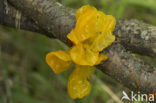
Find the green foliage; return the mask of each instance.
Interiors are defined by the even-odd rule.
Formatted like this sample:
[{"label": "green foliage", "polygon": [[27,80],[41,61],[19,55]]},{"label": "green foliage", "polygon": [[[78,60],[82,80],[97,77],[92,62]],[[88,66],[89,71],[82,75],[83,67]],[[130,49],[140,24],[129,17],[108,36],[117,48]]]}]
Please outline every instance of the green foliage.
[{"label": "green foliage", "polygon": [[[93,80],[91,78],[92,85],[92,89],[90,94],[84,98],[80,100],[72,100],[69,96],[67,92],[66,86],[67,86],[68,77],[72,69],[58,75],[55,75],[45,62],[45,56],[48,52],[58,50],[63,50],[68,48],[64,44],[59,41],[54,39],[50,39],[42,35],[36,33],[32,33],[24,31],[17,31],[17,30],[4,27],[0,27],[0,69],[0,88],[3,87],[5,91],[4,90],[4,94],[0,94],[0,103],[107,103],[105,102],[113,103],[112,97],[104,90]],[[93,5],[99,9],[107,14],[110,14],[118,18],[133,18],[141,20],[156,25],[156,5],[155,7],[156,1],[154,0],[58,0],[65,5],[76,9],[83,5],[88,4]],[[101,80],[120,98],[122,94],[122,90],[128,90],[111,78],[97,70],[95,74]],[[156,60],[153,61],[151,58],[147,57],[146,60],[150,62],[151,61],[155,64]],[[1,79],[4,80],[4,83],[1,83]]]}]

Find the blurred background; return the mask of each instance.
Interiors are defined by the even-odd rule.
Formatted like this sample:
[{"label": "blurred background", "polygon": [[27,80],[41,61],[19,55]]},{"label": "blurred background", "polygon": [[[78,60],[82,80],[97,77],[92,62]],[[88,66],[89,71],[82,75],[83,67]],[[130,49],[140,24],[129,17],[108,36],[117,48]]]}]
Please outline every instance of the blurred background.
[{"label": "blurred background", "polygon": [[[90,79],[92,86],[91,93],[82,99],[72,100],[69,96],[67,92],[67,82],[69,74],[73,70],[67,70],[67,71],[57,75],[53,73],[53,72],[48,66],[45,61],[45,57],[47,53],[51,51],[62,50],[68,48],[62,43],[58,40],[54,39],[50,39],[43,35],[26,31],[13,29],[8,27],[0,26],[0,103],[119,103],[122,96],[122,91],[131,92],[128,89],[110,77],[104,74],[100,71],[96,70],[95,74]],[[111,14],[117,18],[137,19],[156,26],[156,0],[57,0],[62,4],[75,9],[79,8],[84,5],[89,4],[94,6],[107,14]],[[156,59],[152,59],[149,57],[137,55],[137,57],[143,59],[152,64],[156,66]],[[142,102],[134,102],[137,103],[144,103]]]}]

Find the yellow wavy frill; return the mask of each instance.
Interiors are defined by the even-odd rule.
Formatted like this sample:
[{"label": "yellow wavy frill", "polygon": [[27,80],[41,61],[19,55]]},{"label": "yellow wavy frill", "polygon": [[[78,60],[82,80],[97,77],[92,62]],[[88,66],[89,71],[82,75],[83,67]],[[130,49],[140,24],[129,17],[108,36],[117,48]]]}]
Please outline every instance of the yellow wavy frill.
[{"label": "yellow wavy frill", "polygon": [[95,69],[94,65],[98,65],[99,64],[103,61],[107,60],[108,56],[101,53],[100,52],[107,47],[112,44],[112,43],[115,39],[115,37],[112,33],[115,27],[116,22],[114,17],[110,15],[106,15],[102,12],[97,10],[97,9],[92,6],[88,5],[86,5],[77,10],[76,15],[76,25],[74,29],[67,35],[67,38],[72,41],[74,45],[68,50],[66,51],[57,51],[51,52],[47,54],[46,59],[47,64],[51,67],[53,71],[57,74],[66,70],[70,67],[72,63],[75,64],[75,68],[69,77],[68,84],[68,92],[71,97],[71,98],[75,99],[77,98],[81,98],[87,95],[90,91],[91,86],[88,80],[90,76],[94,71]]}]

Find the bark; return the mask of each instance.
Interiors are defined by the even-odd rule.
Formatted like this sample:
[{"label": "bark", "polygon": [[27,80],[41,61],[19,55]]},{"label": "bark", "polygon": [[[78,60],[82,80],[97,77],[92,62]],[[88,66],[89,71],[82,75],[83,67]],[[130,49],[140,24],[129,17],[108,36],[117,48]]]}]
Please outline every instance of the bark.
[{"label": "bark", "polygon": [[[64,38],[63,36],[67,36],[63,34],[67,34],[74,26],[75,22],[74,14],[75,16],[75,10],[68,8],[63,7],[62,5],[53,1],[42,1],[38,0],[37,1],[33,0],[31,1],[24,1],[26,2],[20,1],[22,2],[14,1],[19,4],[14,6],[23,5],[25,6],[19,9],[22,10],[23,8],[23,12],[32,19],[29,19],[26,17],[22,15],[21,17],[20,24],[22,29],[43,33],[47,35],[49,37],[55,37],[57,38],[58,36]],[[156,57],[156,27],[148,24],[146,24],[140,21],[136,20],[117,19],[117,24],[114,33],[117,37],[117,41],[121,43],[126,49],[131,51],[137,53],[154,57]],[[12,7],[9,4],[8,6],[2,1],[6,1],[7,0],[2,0],[0,6],[1,7],[0,12],[0,24],[2,24],[15,27],[16,23],[16,18],[17,10]],[[41,21],[37,24],[36,20],[32,21],[32,20],[33,18],[37,18],[38,21]],[[33,13],[35,13],[35,17],[31,17]],[[40,27],[36,26],[36,24],[41,25]],[[64,42],[69,42],[68,40],[64,40]],[[34,21],[36,21],[35,25]],[[27,5],[24,4],[26,3]],[[25,10],[28,9],[30,10]]]},{"label": "bark", "polygon": [[74,28],[75,23],[75,19],[74,14],[75,16],[75,11],[73,9],[67,8],[63,6],[59,3],[52,0],[18,0],[8,0],[9,2],[20,10],[26,15],[30,18],[34,20],[34,21],[39,27],[48,32],[50,37],[55,37],[61,39],[62,39],[62,41],[69,44],[70,43],[67,39],[66,36],[70,31],[73,27]]},{"label": "bark", "polygon": [[[132,51],[146,55],[155,56],[156,56],[156,27],[150,26],[152,25],[145,24],[136,20],[117,19],[117,24],[114,33],[116,35],[117,39],[115,43],[105,50],[104,51],[108,56],[109,54],[109,60],[105,63],[98,65],[97,67],[112,77],[133,90],[142,91],[140,92],[147,93],[152,93],[156,92],[156,68],[147,64],[146,64],[142,61],[137,59],[134,55],[129,52],[127,52],[125,48],[123,46]],[[22,16],[26,20],[30,21],[30,26],[34,29],[32,30],[28,27],[24,27],[24,25],[28,25],[27,22],[20,22],[24,24],[20,26],[22,28],[33,31],[41,32],[41,33],[45,31],[46,34],[50,37],[54,37],[62,41],[68,45],[70,46],[71,45],[70,41],[66,38],[66,36],[71,30],[74,27],[75,23],[75,10],[68,8],[65,7],[58,3],[53,1],[54,0],[9,0],[10,4],[12,5],[23,12],[21,13],[27,16]],[[0,22],[4,24],[4,20],[5,18],[0,17],[3,19]],[[9,18],[16,17],[14,16],[8,15],[5,17],[10,16]],[[6,22],[6,25],[10,24],[8,23]],[[0,12],[2,11],[0,8]],[[27,19],[27,17],[29,18],[31,19]]]},{"label": "bark", "polygon": [[[14,7],[9,4],[8,4],[7,0],[0,0],[0,24],[5,26],[14,27],[12,28],[17,28],[16,26],[16,22],[18,18],[17,19],[17,14],[18,10],[14,8]],[[26,30],[32,31],[33,32],[46,33],[48,35],[46,31],[43,30],[36,25],[33,20],[26,17],[22,14],[20,18],[20,28]]]},{"label": "bark", "polygon": [[109,60],[106,62],[97,66],[100,69],[105,73],[117,80],[121,83],[128,87],[130,89],[136,91],[140,91],[148,94],[156,92],[156,68],[152,66],[149,65],[141,60],[139,60],[134,54],[130,54],[132,53],[126,51],[124,47],[117,43],[112,44],[110,47],[103,51],[105,55],[106,54],[109,55]]},{"label": "bark", "polygon": [[[46,1],[36,0],[25,1],[25,2],[21,1],[19,2],[15,0],[9,0],[19,4],[17,5],[15,3],[15,6],[19,5],[19,9],[23,11],[23,13],[30,17],[28,18],[22,15],[21,17],[20,24],[21,29],[24,29],[35,32],[39,32],[48,36],[49,37],[60,37],[64,38],[69,32],[74,26],[75,22],[75,10],[68,8],[67,8],[56,2],[47,0]],[[117,41],[121,43],[126,49],[131,51],[137,53],[154,57],[156,57],[156,27],[142,22],[137,20],[117,19],[117,24],[115,28],[114,33],[116,35]],[[1,0],[0,7],[0,24],[15,27],[16,23],[15,21],[16,21],[17,10],[8,4],[8,6],[3,2],[7,0]],[[66,42],[71,43],[67,40],[63,41]],[[33,21],[32,20],[33,18],[37,19]],[[31,15],[34,14],[36,15]]]},{"label": "bark", "polygon": [[115,36],[116,34],[117,39],[127,50],[131,50],[133,52],[141,54],[146,55],[153,57],[156,57],[156,27],[142,22],[137,20],[117,20],[117,24],[115,29],[114,32]]}]

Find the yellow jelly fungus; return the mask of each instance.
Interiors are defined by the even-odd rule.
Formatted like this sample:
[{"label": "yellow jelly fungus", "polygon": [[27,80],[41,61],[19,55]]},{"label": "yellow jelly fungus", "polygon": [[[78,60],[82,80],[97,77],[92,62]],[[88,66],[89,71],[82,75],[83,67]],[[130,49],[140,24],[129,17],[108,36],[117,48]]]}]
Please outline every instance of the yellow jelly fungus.
[{"label": "yellow jelly fungus", "polygon": [[90,91],[91,86],[88,80],[88,79],[93,72],[94,72],[95,68],[96,67],[90,66],[82,66],[76,65],[76,67],[70,75],[69,77],[68,84],[68,92],[70,96],[74,99],[79,98],[81,98],[88,94]]},{"label": "yellow jelly fungus", "polygon": [[70,49],[70,55],[74,63],[80,65],[87,65],[91,66],[95,65],[96,61],[98,61],[99,55],[99,53],[98,52],[94,52],[87,48],[85,48],[83,44],[79,44],[74,46]]},{"label": "yellow jelly fungus", "polygon": [[56,74],[57,74],[64,71],[69,68],[72,62],[70,57],[68,53],[69,52],[63,51],[54,51],[56,52],[52,52],[48,53],[46,57],[46,61],[48,64],[53,70]]},{"label": "yellow jelly fungus", "polygon": [[115,39],[115,37],[112,33],[115,27],[116,23],[115,19],[113,16],[104,14],[103,12],[99,11],[95,8],[93,6],[87,5],[83,6],[77,10],[76,15],[76,25],[74,29],[67,35],[67,38],[72,41],[74,45],[68,50],[66,51],[57,51],[51,52],[47,54],[46,59],[47,64],[51,67],[53,71],[57,74],[66,70],[70,68],[71,64],[75,64],[75,68],[69,77],[68,84],[68,92],[71,98],[75,99],[78,98],[82,98],[88,94],[89,94],[91,87],[89,80],[90,75],[95,71],[95,69],[94,65],[97,65],[108,59],[108,56],[101,53],[101,51],[113,43]]}]

